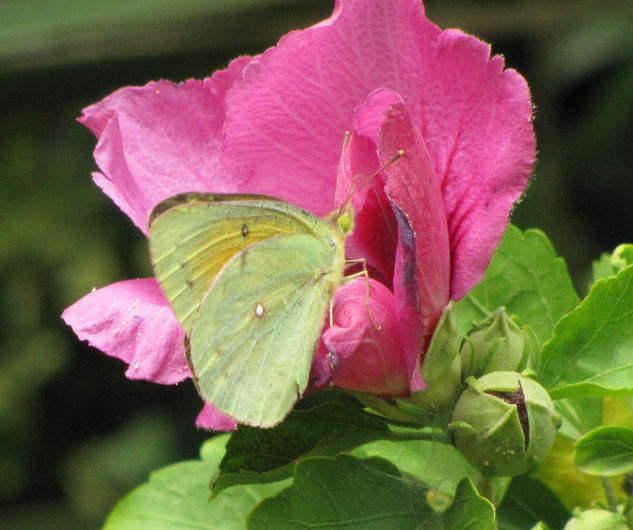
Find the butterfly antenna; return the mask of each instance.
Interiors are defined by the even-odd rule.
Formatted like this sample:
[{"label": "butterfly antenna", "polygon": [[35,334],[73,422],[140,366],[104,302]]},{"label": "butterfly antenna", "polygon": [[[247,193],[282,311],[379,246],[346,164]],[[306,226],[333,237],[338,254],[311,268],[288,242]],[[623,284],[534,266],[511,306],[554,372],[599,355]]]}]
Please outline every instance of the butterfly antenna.
[{"label": "butterfly antenna", "polygon": [[364,178],[358,183],[354,183],[348,195],[339,210],[341,212],[348,206],[354,194],[364,185],[389,166],[400,158],[406,153],[401,149],[385,163],[370,175]]},{"label": "butterfly antenna", "polygon": [[336,180],[335,193],[334,198],[338,197],[339,189],[340,182],[343,171],[344,161],[345,154],[349,143],[350,137],[350,131],[346,131],[344,136],[338,168]]},{"label": "butterfly antenna", "polygon": [[390,223],[389,222],[389,217],[385,208],[385,205],[379,194],[373,181],[371,181],[370,184],[375,197],[378,203],[382,216],[385,221],[385,225],[391,237],[394,242],[396,239],[396,235],[393,231]]}]

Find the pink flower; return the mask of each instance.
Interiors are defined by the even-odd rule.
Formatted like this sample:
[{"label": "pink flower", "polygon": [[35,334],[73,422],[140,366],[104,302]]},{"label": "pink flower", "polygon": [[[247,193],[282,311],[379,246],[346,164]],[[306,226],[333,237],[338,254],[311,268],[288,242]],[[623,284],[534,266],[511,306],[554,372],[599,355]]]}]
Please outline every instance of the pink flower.
[{"label": "pink flower", "polygon": [[[365,280],[358,279],[339,288],[334,297],[334,325],[326,328],[312,368],[312,389],[328,384],[384,395],[402,396],[423,387],[419,369],[428,339],[446,302],[461,297],[480,280],[505,227],[511,207],[527,185],[535,154],[530,95],[524,79],[513,70],[504,70],[503,58],[490,56],[490,46],[457,30],[441,30],[427,20],[420,0],[337,0],[333,16],[311,28],[286,34],[275,47],[254,58],[240,57],[208,79],[175,84],[165,81],[120,90],[84,110],[81,120],[99,138],[94,157],[101,171],[92,178],[146,235],[149,212],[161,200],[184,191],[265,193],[280,197],[323,217],[346,197],[353,185],[352,175],[370,175],[402,148],[406,154],[352,195],[356,227],[347,242],[348,258],[365,257],[371,276],[370,317],[367,312]],[[190,377],[184,354],[183,333],[153,278],[119,282],[92,292],[67,309],[62,316],[82,340],[130,364],[126,376],[173,384]],[[231,429],[235,423],[207,403],[197,422],[208,428]],[[352,131],[337,198],[334,193],[342,139],[346,130]]]}]

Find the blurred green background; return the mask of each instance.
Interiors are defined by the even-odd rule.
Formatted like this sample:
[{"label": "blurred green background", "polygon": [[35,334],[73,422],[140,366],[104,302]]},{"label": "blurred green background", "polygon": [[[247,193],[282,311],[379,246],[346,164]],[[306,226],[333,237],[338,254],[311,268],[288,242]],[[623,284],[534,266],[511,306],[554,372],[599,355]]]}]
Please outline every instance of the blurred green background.
[{"label": "blurred green background", "polygon": [[[0,528],[98,528],[109,509],[123,494],[146,479],[150,470],[173,461],[196,457],[199,444],[208,436],[192,426],[200,404],[190,383],[171,388],[124,379],[125,365],[81,344],[59,319],[63,309],[96,286],[149,274],[146,241],[121,212],[92,183],[94,136],[74,121],[82,109],[120,87],[162,78],[176,81],[205,77],[237,55],[261,52],[289,30],[313,24],[330,14],[334,0],[25,0],[0,2],[0,385]],[[633,1],[427,0],[427,17],[443,27],[459,27],[487,41],[529,80],[533,93],[539,151],[535,179],[513,218],[522,228],[538,227],[546,231],[568,263],[579,290],[583,292],[591,260],[622,241],[633,241]]]}]

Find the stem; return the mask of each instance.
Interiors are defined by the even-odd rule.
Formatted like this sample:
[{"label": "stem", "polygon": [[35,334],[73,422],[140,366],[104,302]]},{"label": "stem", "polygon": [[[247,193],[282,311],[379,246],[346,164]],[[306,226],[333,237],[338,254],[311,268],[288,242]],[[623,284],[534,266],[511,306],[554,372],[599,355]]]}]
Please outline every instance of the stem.
[{"label": "stem", "polygon": [[437,442],[452,445],[447,435],[443,432],[434,431],[432,432],[419,432],[415,433],[411,432],[405,433],[392,431],[388,436],[388,440],[398,441],[419,440]]},{"label": "stem", "polygon": [[384,400],[373,395],[357,392],[349,392],[357,399],[366,406],[383,415],[386,421],[393,420],[392,423],[399,423],[403,425],[420,427],[422,425],[419,418],[395,406],[388,403]]},{"label": "stem", "polygon": [[[478,481],[477,488],[480,494],[488,500],[490,501],[494,508],[496,507],[494,500],[494,478],[482,478]],[[499,530],[498,520],[495,513],[493,524],[493,530]]]},{"label": "stem", "polygon": [[603,488],[605,492],[605,497],[606,497],[609,510],[617,513],[617,502],[613,488],[613,487],[608,477],[600,476]]},{"label": "stem", "polygon": [[382,414],[378,414],[370,410],[365,410],[364,413],[369,416],[379,419],[391,425],[419,429],[427,426],[419,422],[413,421],[411,419],[407,420],[399,420],[386,416]]},{"label": "stem", "polygon": [[482,477],[478,483],[477,488],[480,494],[487,499],[495,506],[494,497],[494,479],[490,478],[484,478]]}]

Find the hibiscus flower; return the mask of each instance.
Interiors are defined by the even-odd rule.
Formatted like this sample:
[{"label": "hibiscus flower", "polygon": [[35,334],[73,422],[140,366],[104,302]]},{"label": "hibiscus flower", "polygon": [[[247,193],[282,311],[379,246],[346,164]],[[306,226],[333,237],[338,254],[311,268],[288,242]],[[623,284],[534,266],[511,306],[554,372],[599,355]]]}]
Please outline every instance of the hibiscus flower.
[{"label": "hibiscus flower", "polygon": [[[420,372],[426,346],[445,304],[461,297],[479,281],[506,226],[510,210],[527,185],[535,155],[530,94],[524,79],[498,56],[491,57],[489,45],[456,29],[441,30],[427,19],[420,0],[337,0],[331,17],[307,29],[286,34],[276,46],[255,57],[239,57],[207,79],[176,84],[164,80],[121,89],[85,110],[80,120],[99,138],[94,155],[100,170],[92,178],[146,236],[149,213],[162,200],[180,192],[259,193],[277,196],[322,217],[335,208],[354,186],[354,175],[371,175],[402,149],[406,154],[352,193],[355,227],[346,244],[347,257],[366,259],[370,276],[370,318],[366,301],[366,279],[360,278],[339,288],[334,296],[334,325],[325,327],[313,364],[311,390],[328,384],[378,395],[405,396],[424,387]],[[67,309],[62,316],[81,340],[129,364],[126,376],[169,385],[191,377],[185,357],[184,334],[154,278],[123,281],[94,291]],[[229,430],[235,422],[206,403],[196,423],[207,428]],[[338,184],[337,175],[344,132],[352,131]]]}]

